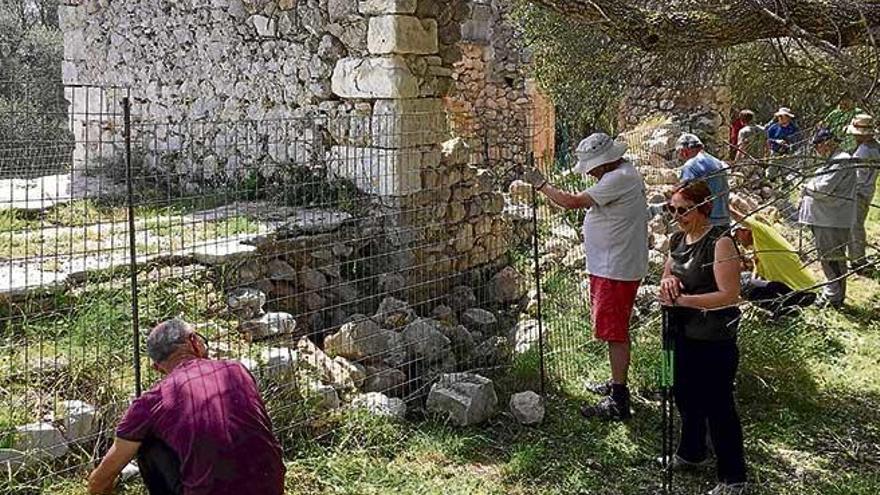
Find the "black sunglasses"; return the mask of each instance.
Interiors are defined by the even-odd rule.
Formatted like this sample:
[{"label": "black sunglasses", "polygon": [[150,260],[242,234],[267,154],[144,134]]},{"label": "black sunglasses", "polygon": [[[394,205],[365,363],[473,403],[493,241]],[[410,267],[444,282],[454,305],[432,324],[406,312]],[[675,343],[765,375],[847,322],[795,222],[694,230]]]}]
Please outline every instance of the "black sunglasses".
[{"label": "black sunglasses", "polygon": [[692,210],[695,207],[684,207],[682,206],[676,207],[668,203],[665,206],[665,210],[669,213],[673,215],[683,216]]}]

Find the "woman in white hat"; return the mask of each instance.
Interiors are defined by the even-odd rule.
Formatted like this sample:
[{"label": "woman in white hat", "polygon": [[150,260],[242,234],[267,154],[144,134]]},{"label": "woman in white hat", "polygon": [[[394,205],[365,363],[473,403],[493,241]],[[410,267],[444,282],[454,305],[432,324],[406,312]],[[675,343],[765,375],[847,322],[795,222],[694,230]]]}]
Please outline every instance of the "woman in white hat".
[{"label": "woman in white hat", "polygon": [[847,129],[847,134],[853,136],[857,145],[853,157],[862,163],[857,162],[856,175],[856,215],[855,222],[852,228],[849,255],[852,269],[856,270],[862,273],[869,271],[868,262],[865,255],[866,243],[866,235],[865,224],[870,206],[875,190],[878,167],[880,167],[880,143],[876,142],[874,124],[872,116],[865,114],[859,114],[854,117]]},{"label": "woman in white hat", "polygon": [[[775,121],[767,127],[767,140],[771,157],[788,155],[792,153],[794,147],[801,138],[801,134],[797,125],[794,121],[795,116],[789,108],[785,107],[781,107],[774,115]],[[774,181],[780,174],[780,166],[769,165],[767,169],[767,178]]]},{"label": "woman in white hat", "polygon": [[788,107],[782,107],[774,114],[775,122],[767,128],[768,141],[770,146],[771,155],[782,155],[789,154],[792,150],[792,146],[799,140],[800,131],[796,123],[794,122],[795,116]]},{"label": "woman in white hat", "polygon": [[538,170],[527,170],[523,178],[556,204],[568,209],[587,209],[583,226],[583,233],[587,270],[589,274],[591,317],[595,338],[608,343],[612,377],[610,381],[590,386],[591,391],[607,396],[597,404],[584,407],[581,413],[587,417],[596,417],[612,420],[624,420],[631,416],[627,381],[630,358],[629,321],[640,281],[647,274],[648,256],[647,228],[648,218],[645,184],[642,177],[633,165],[623,157],[628,145],[616,141],[605,133],[595,133],[581,141],[576,151],[578,160],[573,171],[594,177],[598,182],[580,193],[571,193],[552,187]]}]

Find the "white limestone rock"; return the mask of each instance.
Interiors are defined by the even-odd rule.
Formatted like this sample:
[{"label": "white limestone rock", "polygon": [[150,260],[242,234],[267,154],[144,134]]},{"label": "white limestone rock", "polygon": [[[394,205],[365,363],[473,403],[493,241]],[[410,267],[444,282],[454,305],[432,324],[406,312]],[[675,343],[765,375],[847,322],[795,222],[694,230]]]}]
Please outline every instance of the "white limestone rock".
[{"label": "white limestone rock", "polygon": [[12,444],[12,449],[23,452],[29,453],[42,459],[56,459],[66,454],[68,450],[68,444],[62,433],[50,423],[40,422],[42,423],[33,423],[17,427]]},{"label": "white limestone rock", "polygon": [[358,9],[361,14],[368,15],[403,14],[410,14],[415,13],[417,5],[417,0],[360,0],[358,3]]},{"label": "white limestone rock", "polygon": [[545,410],[541,396],[532,391],[527,391],[518,393],[512,395],[509,402],[509,410],[519,423],[526,425],[536,424],[541,422],[544,418]]},{"label": "white limestone rock", "polygon": [[297,327],[297,323],[295,319],[291,314],[283,312],[269,312],[259,318],[245,321],[239,326],[239,331],[245,334],[252,340],[256,340],[278,335],[289,334],[295,334]]},{"label": "white limestone rock", "polygon": [[66,400],[61,403],[63,409],[62,424],[66,438],[71,442],[88,441],[97,431],[95,419],[96,413],[95,407],[85,402],[78,400]]},{"label": "white limestone rock", "polygon": [[369,18],[367,42],[369,52],[377,55],[400,54],[421,54],[425,55],[437,53],[438,47],[437,22],[433,19],[420,19],[416,17],[403,15],[383,15]]},{"label": "white limestone rock", "polygon": [[450,373],[442,375],[438,382],[431,387],[426,404],[428,411],[437,414],[446,418],[452,423],[459,426],[467,426],[481,423],[491,417],[495,412],[498,400],[492,380],[473,373]]},{"label": "white limestone rock", "polygon": [[414,98],[419,96],[419,87],[418,80],[401,56],[396,56],[376,58],[344,58],[337,61],[331,78],[331,89],[335,95],[345,98],[363,98],[367,99],[382,98]]},{"label": "white limestone rock", "polygon": [[441,99],[435,98],[380,100],[375,101],[371,122],[372,145],[384,148],[410,148],[425,145],[433,145],[439,143],[444,135],[446,123],[446,113]]},{"label": "white limestone rock", "polygon": [[402,399],[396,398],[390,398],[383,394],[375,392],[361,394],[355,397],[351,402],[351,406],[356,409],[363,409],[371,413],[379,416],[383,416],[402,421],[405,417],[407,408],[405,403]]}]

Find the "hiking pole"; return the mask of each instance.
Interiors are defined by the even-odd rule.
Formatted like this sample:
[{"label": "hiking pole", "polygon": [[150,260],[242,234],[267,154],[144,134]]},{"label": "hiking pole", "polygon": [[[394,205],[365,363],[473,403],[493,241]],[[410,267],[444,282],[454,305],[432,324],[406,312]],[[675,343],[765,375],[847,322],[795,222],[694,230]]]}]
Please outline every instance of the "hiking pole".
[{"label": "hiking pole", "polygon": [[661,312],[661,355],[660,382],[662,398],[661,410],[662,462],[663,469],[662,490],[663,495],[669,495],[673,493],[672,453],[674,442],[674,426],[672,389],[673,383],[674,349],[670,328],[670,308],[662,307]]}]

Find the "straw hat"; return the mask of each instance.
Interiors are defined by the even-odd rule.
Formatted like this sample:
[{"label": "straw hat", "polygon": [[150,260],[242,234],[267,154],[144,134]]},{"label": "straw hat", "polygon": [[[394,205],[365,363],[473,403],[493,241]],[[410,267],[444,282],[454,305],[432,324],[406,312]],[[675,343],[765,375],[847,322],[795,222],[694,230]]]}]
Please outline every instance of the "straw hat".
[{"label": "straw hat", "polygon": [[872,115],[864,114],[859,114],[854,117],[846,130],[848,134],[853,135],[869,136],[875,134],[873,119]]},{"label": "straw hat", "polygon": [[576,164],[573,169],[574,172],[585,174],[602,165],[615,162],[622,158],[628,147],[627,143],[617,142],[605,133],[598,132],[591,135],[581,141],[578,146],[575,152],[578,159]]}]

